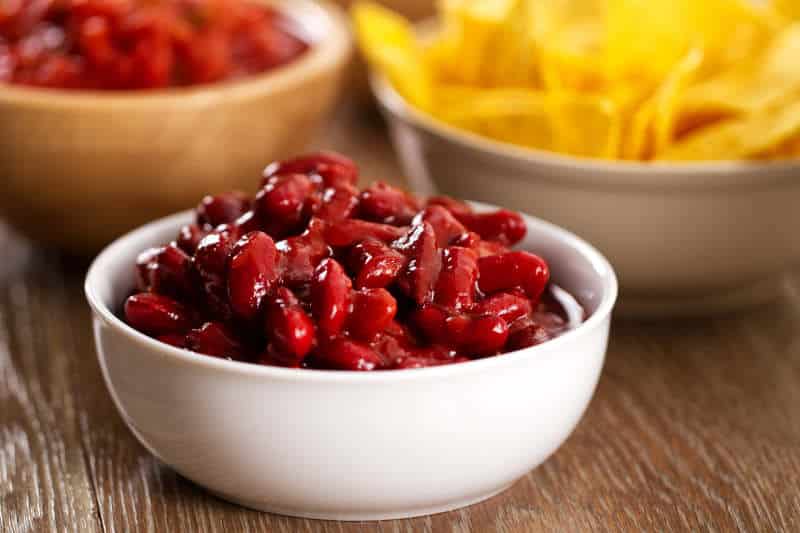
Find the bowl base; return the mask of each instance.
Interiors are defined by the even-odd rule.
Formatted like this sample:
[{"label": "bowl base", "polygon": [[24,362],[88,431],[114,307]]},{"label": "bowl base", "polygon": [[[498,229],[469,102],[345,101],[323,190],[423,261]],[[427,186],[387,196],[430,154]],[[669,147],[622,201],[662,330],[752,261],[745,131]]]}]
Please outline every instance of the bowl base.
[{"label": "bowl base", "polygon": [[380,511],[368,511],[360,512],[344,511],[340,512],[334,511],[311,511],[278,507],[262,502],[247,500],[221,493],[217,491],[208,490],[213,494],[226,501],[256,510],[280,515],[311,519],[346,521],[374,521],[400,519],[417,517],[436,514],[454,510],[482,502],[510,488],[513,483],[475,497],[471,497],[445,504],[427,507],[418,507]]},{"label": "bowl base", "polygon": [[767,304],[777,300],[783,291],[786,275],[782,274],[777,276],[765,279],[743,286],[721,290],[714,292],[672,296],[649,294],[621,294],[615,315],[626,318],[688,318],[731,313]]}]

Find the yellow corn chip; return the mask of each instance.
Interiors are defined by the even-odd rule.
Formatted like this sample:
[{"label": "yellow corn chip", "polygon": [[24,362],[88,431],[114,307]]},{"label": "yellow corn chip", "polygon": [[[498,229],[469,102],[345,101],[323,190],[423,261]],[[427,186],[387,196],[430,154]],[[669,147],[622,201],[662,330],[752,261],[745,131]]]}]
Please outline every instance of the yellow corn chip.
[{"label": "yellow corn chip", "polygon": [[439,21],[430,38],[418,39],[408,21],[371,2],[357,3],[352,13],[361,47],[373,68],[378,68],[412,105],[455,127],[507,143],[587,157],[637,160],[668,159],[689,160],[800,157],[800,24],[800,3],[790,0],[765,1],[734,0],[439,0]]},{"label": "yellow corn chip", "polygon": [[541,47],[541,59],[542,79],[546,88],[556,91],[580,91],[597,93],[603,91],[606,85],[606,78],[603,66],[597,59],[602,47],[602,27],[597,23],[588,23],[552,32]]},{"label": "yellow corn chip", "polygon": [[680,97],[702,64],[703,52],[699,49],[693,47],[669,74],[654,94],[635,111],[623,136],[622,157],[626,159],[643,160],[652,158],[654,154],[662,151],[672,142],[676,126],[676,116]]},{"label": "yellow corn chip", "polygon": [[547,94],[554,137],[554,144],[557,150],[566,153],[585,157],[616,158],[619,151],[621,124],[617,108],[608,98],[552,92]]},{"label": "yellow corn chip", "polygon": [[722,72],[717,76],[688,89],[682,103],[682,113],[693,113],[712,110],[722,114],[735,114],[759,111],[775,104],[800,89],[800,23],[795,23],[778,34],[768,48],[756,57],[732,70]]},{"label": "yellow corn chip", "polygon": [[771,152],[766,152],[762,154],[759,154],[759,158],[764,159],[782,159],[795,158],[800,156],[800,135],[796,135]]},{"label": "yellow corn chip", "polygon": [[797,2],[797,0],[774,0],[775,6],[778,12],[787,17],[791,19],[796,20],[800,19],[800,2]]},{"label": "yellow corn chip", "polygon": [[654,151],[653,132],[652,126],[655,113],[654,100],[648,100],[634,113],[623,138],[622,155],[623,159],[638,160],[650,159]]},{"label": "yellow corn chip", "polygon": [[417,43],[408,21],[388,10],[372,2],[359,2],[353,6],[353,17],[360,44],[369,62],[374,64],[385,73],[396,90],[414,105],[424,110],[430,108],[431,98],[431,85],[422,54],[421,48]]},{"label": "yellow corn chip", "polygon": [[530,1],[524,0],[516,0],[508,11],[505,17],[487,43],[481,77],[481,84],[488,87],[537,87],[541,85],[537,69],[539,59],[537,46],[530,27],[534,20]]},{"label": "yellow corn chip", "polygon": [[800,134],[800,99],[790,105],[776,107],[761,113],[730,120],[704,129],[673,145],[663,153],[659,155],[659,159],[680,160],[737,160],[757,157],[772,150]]},{"label": "yellow corn chip", "polygon": [[478,89],[462,86],[447,85],[438,87],[434,115],[447,123],[506,142],[542,149],[552,149],[551,117],[548,112],[546,95],[541,92],[523,89]]},{"label": "yellow corn chip", "polygon": [[701,66],[703,58],[703,51],[697,48],[693,48],[667,77],[655,95],[654,104],[654,148],[656,153],[663,151],[672,141],[680,99],[689,84]]},{"label": "yellow corn chip", "polygon": [[524,89],[474,89],[463,87],[449,86],[439,86],[437,93],[437,106],[436,115],[446,121],[458,122],[491,119],[512,116],[539,115],[546,115],[548,102],[545,93]]},{"label": "yellow corn chip", "polygon": [[482,86],[482,71],[485,63],[493,59],[487,53],[488,45],[501,30],[505,21],[516,4],[518,0],[443,0],[441,4],[444,17],[452,32],[458,39],[458,59],[453,74],[458,82]]},{"label": "yellow corn chip", "polygon": [[606,65],[610,76],[619,79],[624,79],[633,75],[641,76],[650,79],[660,79],[672,68],[686,49],[692,36],[687,35],[684,4],[686,0],[676,0],[672,2],[664,2],[648,0],[608,0],[606,51]]}]

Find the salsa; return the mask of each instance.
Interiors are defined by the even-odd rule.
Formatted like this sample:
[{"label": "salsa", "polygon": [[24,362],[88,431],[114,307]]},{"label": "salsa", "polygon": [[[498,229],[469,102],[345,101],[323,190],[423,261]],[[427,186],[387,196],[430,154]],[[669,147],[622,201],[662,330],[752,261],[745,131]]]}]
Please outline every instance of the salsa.
[{"label": "salsa", "polygon": [[294,32],[292,21],[278,11],[264,5],[237,0],[0,0],[0,82],[63,89],[112,90],[153,89],[196,85],[248,77],[286,64],[304,53],[310,46]]},{"label": "salsa", "polygon": [[236,191],[204,198],[196,208],[194,222],[183,227],[172,242],[141,252],[136,263],[136,290],[124,303],[124,319],[134,328],[163,342],[210,356],[267,365],[301,368],[373,371],[439,366],[489,357],[543,343],[583,321],[583,309],[568,293],[550,283],[548,263],[531,252],[511,249],[528,231],[523,217],[513,211],[475,212],[470,206],[447,197],[420,198],[379,181],[360,191],[356,186],[358,173],[355,163],[336,153],[319,153],[268,165],[255,197]]}]

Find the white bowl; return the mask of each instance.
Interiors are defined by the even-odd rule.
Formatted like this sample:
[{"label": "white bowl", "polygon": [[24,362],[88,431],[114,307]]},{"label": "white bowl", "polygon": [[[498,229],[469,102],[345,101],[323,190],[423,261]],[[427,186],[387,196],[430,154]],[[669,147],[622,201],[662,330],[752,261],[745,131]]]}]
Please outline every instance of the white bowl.
[{"label": "white bowl", "polygon": [[800,239],[795,235],[800,223],[800,162],[713,162],[692,164],[617,162],[583,159],[501,143],[445,124],[409,106],[379,74],[371,77],[372,89],[389,124],[391,135],[403,169],[417,191],[428,194],[437,190],[456,197],[475,198],[538,215],[585,237],[607,255],[618,271],[621,289],[620,309],[624,314],[652,316],[701,314],[733,310],[771,300],[778,292],[783,276],[791,266],[800,262]]},{"label": "white bowl", "polygon": [[230,501],[257,509],[295,516],[347,520],[388,519],[441,512],[477,502],[502,491],[553,453],[571,433],[588,405],[601,371],[617,289],[615,274],[604,257],[575,235],[528,216],[528,234],[521,247],[537,251],[550,262],[555,282],[570,291],[591,315],[584,324],[545,344],[504,355],[445,367],[367,373],[279,368],[222,360],[179,349],[156,341],[127,326],[116,314],[133,286],[133,265],[140,250],[170,240],[193,215],[185,212],[146,225],[110,244],[91,265],[84,288],[92,310],[98,357],[108,389],[127,426],[147,449],[187,478]]}]

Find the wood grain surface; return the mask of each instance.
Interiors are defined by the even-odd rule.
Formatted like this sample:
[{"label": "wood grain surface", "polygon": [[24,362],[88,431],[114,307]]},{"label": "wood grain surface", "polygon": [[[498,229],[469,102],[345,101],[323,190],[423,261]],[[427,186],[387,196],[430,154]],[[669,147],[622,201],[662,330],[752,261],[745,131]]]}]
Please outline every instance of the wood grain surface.
[{"label": "wood grain surface", "polygon": [[[295,519],[250,511],[221,501],[178,476],[143,449],[123,425],[102,382],[91,336],[89,311],[81,290],[87,261],[44,250],[13,236],[0,224],[0,532],[203,531],[231,533],[248,531],[355,532],[720,531],[800,531],[800,272],[787,279],[781,301],[771,306],[724,318],[655,324],[616,321],[604,373],[590,408],[574,434],[552,458],[505,493],[470,508],[419,519],[366,523],[343,523]],[[344,105],[316,144],[352,153],[361,163],[366,179],[378,177],[402,182],[378,119]]]}]

